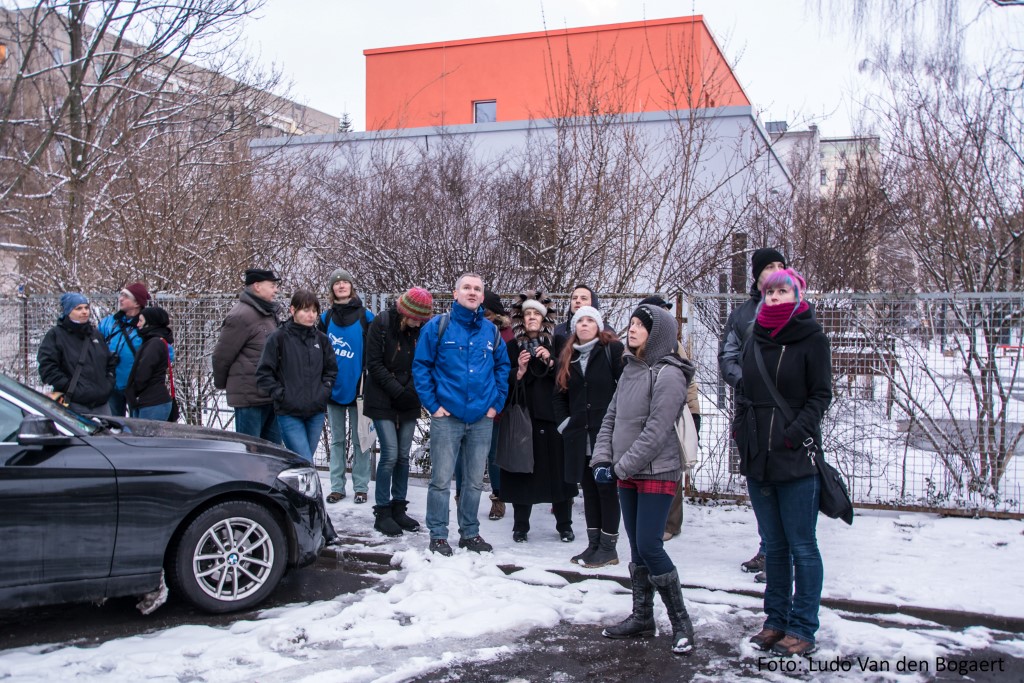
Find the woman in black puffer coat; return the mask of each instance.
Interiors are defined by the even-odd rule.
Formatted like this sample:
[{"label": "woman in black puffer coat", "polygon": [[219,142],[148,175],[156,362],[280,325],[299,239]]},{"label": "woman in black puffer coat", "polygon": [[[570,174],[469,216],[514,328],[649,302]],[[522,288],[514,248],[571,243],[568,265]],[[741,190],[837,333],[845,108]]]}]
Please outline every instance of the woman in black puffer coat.
[{"label": "woman in black puffer coat", "polygon": [[421,414],[421,405],[412,380],[412,364],[421,327],[432,315],[432,296],[427,290],[413,287],[399,297],[394,306],[372,320],[366,336],[366,369],[364,389],[364,414],[373,420],[380,447],[376,476],[374,513],[375,519],[374,528],[387,536],[399,536],[405,531],[419,531],[419,523],[407,515],[407,496],[409,472],[409,458],[417,420]]},{"label": "woman in black puffer coat", "polygon": [[88,299],[80,293],[74,292],[61,295],[62,317],[44,336],[37,353],[38,370],[43,383],[52,386],[55,393],[59,393],[69,408],[81,414],[111,415],[107,402],[114,387],[114,375],[118,360],[116,356],[111,354],[102,336],[90,322],[90,311]]},{"label": "woman in black puffer coat", "polygon": [[168,420],[172,407],[172,398],[166,384],[170,358],[169,345],[173,343],[173,336],[169,326],[169,315],[162,307],[151,306],[142,310],[137,323],[143,342],[136,355],[125,390],[125,395],[131,417],[163,421]]},{"label": "woman in black puffer coat", "polygon": [[[751,337],[741,356],[744,393],[738,396],[734,432],[740,454],[740,470],[747,478],[749,496],[766,546],[766,583],[764,598],[765,621],[762,630],[750,640],[756,647],[784,656],[807,655],[814,651],[823,578],[823,566],[815,535],[821,485],[814,458],[821,457],[821,421],[832,399],[831,346],[803,296],[806,284],[801,276],[790,268],[771,273],[762,283],[763,299],[759,307]],[[775,386],[794,419],[790,422],[774,399],[768,381]],[[760,354],[767,376],[766,380],[757,360]]]},{"label": "woman in black puffer coat", "polygon": [[582,306],[574,314],[567,328],[567,338],[558,360],[554,408],[559,431],[563,435],[567,481],[581,482],[588,539],[587,549],[571,558],[571,562],[591,568],[619,564],[616,549],[621,512],[615,483],[598,484],[594,481],[590,464],[592,452],[606,412],[623,369],[623,345],[612,332],[604,330],[603,318],[599,310],[591,306]]}]

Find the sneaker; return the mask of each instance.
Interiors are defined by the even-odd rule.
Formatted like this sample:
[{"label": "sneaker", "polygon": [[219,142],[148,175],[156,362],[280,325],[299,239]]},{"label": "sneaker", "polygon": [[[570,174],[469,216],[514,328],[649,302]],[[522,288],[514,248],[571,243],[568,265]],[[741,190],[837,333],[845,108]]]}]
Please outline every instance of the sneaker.
[{"label": "sneaker", "polygon": [[763,584],[767,582],[766,576],[766,572],[762,571],[757,573],[754,578],[756,583],[763,583]]},{"label": "sneaker", "polygon": [[770,650],[773,654],[785,657],[798,656],[807,656],[816,651],[816,647],[814,643],[789,635],[787,635],[777,642]]},{"label": "sneaker", "polygon": [[561,541],[565,543],[570,543],[575,540],[575,536],[572,530],[570,529],[568,530],[564,530],[559,532]]},{"label": "sneaker", "polygon": [[431,539],[430,541],[429,548],[430,552],[439,554],[446,557],[450,557],[453,555],[453,551],[446,539]]},{"label": "sneaker", "polygon": [[463,538],[459,540],[459,548],[465,548],[473,552],[479,553],[492,551],[493,547],[485,541],[480,535],[470,538]]},{"label": "sneaker", "polygon": [[354,495],[354,504],[365,504],[367,501],[367,492],[356,492]]},{"label": "sneaker", "polygon": [[519,543],[525,543],[528,539],[528,535],[526,531],[513,531],[513,538],[514,542]]},{"label": "sneaker", "polygon": [[335,504],[343,500],[347,495],[343,492],[331,492],[326,498],[326,502],[330,504]]},{"label": "sneaker", "polygon": [[742,571],[748,573],[756,573],[764,571],[765,567],[765,555],[758,553],[751,559],[741,564]]}]

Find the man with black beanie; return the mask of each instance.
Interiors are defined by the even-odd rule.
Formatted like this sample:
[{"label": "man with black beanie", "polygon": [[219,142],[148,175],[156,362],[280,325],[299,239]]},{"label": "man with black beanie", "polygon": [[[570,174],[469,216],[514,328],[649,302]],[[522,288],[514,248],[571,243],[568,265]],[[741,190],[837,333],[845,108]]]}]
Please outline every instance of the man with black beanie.
[{"label": "man with black beanie", "polygon": [[[743,346],[751,331],[762,296],[761,285],[768,274],[787,267],[786,257],[774,248],[761,248],[754,251],[751,258],[752,283],[748,300],[732,311],[727,321],[720,343],[718,358],[720,371],[723,378],[736,392],[741,394],[743,390],[741,356]],[[763,576],[764,568],[764,543],[762,538],[757,554],[749,560],[741,564],[743,571],[756,573],[756,579],[760,580]]]}]

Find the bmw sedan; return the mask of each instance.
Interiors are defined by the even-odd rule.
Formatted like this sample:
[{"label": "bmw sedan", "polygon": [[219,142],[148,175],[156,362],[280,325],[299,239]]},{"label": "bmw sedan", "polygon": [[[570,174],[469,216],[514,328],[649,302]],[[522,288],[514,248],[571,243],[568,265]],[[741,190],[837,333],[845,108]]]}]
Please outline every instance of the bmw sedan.
[{"label": "bmw sedan", "polygon": [[85,418],[65,409],[41,394],[0,374],[0,609],[138,595],[144,612],[162,604],[169,589],[201,609],[216,613],[251,608],[269,596],[287,570],[314,562],[329,532],[317,472],[296,454],[268,442],[225,431],[176,424],[120,418]]}]

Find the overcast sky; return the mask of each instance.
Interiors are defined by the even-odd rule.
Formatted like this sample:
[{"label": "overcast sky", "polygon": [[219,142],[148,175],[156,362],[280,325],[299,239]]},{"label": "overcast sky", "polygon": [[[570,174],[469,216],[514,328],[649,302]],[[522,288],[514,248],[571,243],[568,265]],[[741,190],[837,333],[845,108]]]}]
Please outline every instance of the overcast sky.
[{"label": "overcast sky", "polygon": [[[784,119],[800,128],[816,122],[827,137],[853,133],[861,94],[869,85],[869,78],[858,71],[858,64],[867,56],[865,48],[855,46],[847,35],[817,18],[816,4],[805,0],[515,0],[384,0],[371,2],[348,0],[271,0],[247,26],[242,48],[279,67],[291,85],[291,98],[337,117],[348,111],[356,130],[365,130],[365,49],[469,38],[701,14],[726,55],[752,103],[764,121]],[[1018,24],[1024,11],[1013,9],[1003,11]],[[967,5],[979,0],[961,0]]]}]

